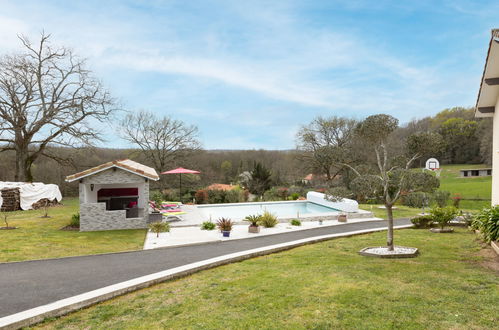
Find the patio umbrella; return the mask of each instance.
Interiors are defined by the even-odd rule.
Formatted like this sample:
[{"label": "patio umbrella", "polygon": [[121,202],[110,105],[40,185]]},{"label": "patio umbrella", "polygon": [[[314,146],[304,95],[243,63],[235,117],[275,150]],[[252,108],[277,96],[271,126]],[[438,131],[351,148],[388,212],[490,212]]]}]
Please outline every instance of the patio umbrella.
[{"label": "patio umbrella", "polygon": [[181,191],[182,179],[181,181],[182,174],[200,174],[201,172],[194,170],[187,169],[180,167],[169,171],[162,172],[161,174],[179,174],[179,196],[181,202]]}]

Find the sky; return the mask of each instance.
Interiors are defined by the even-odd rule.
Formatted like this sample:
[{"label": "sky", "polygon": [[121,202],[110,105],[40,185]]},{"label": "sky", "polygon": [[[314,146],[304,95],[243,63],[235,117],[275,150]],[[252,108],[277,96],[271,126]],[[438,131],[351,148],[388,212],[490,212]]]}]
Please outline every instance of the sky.
[{"label": "sky", "polygon": [[[88,59],[88,66],[118,100],[121,106],[128,111],[149,110],[160,116],[167,115],[198,127],[200,140],[205,149],[293,149],[296,144],[296,131],[317,116],[344,116],[360,119],[376,113],[389,113],[404,123],[412,119],[432,115],[446,108],[457,106],[471,106],[475,103],[492,28],[499,27],[499,1],[392,1],[376,0],[322,1],[196,0],[146,1],[132,0],[112,1],[0,0],[0,54],[21,50],[17,34],[24,34],[35,42],[42,31],[50,33],[54,44],[70,47],[79,55]],[[128,147],[126,142],[116,138],[113,128],[104,128],[107,147]]]}]

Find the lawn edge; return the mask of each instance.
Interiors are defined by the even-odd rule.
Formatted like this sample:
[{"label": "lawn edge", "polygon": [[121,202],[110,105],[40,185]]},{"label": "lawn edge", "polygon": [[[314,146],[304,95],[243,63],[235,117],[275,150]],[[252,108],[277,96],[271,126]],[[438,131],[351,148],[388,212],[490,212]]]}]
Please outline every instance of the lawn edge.
[{"label": "lawn edge", "polygon": [[[0,329],[16,329],[36,324],[41,322],[48,318],[61,316],[69,313],[113,298],[131,292],[170,280],[180,278],[204,270],[227,264],[291,249],[297,247],[342,237],[346,237],[382,231],[386,231],[385,227],[353,231],[344,233],[324,235],[312,237],[233,253],[165,270],[108,286],[54,302],[0,318]],[[410,228],[414,225],[411,224],[395,226],[394,229],[399,229]]]}]

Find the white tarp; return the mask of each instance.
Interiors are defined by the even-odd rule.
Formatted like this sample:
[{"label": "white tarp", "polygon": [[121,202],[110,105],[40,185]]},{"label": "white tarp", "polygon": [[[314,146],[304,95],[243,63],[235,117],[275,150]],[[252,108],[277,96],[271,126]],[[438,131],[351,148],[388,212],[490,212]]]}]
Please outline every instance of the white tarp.
[{"label": "white tarp", "polygon": [[307,200],[315,203],[339,210],[345,212],[358,212],[359,208],[358,207],[358,202],[354,200],[350,199],[344,198],[336,202],[330,201],[326,199],[324,193],[314,192],[311,191],[307,193]]},{"label": "white tarp", "polygon": [[[42,199],[46,198],[50,200],[56,199],[59,203],[62,199],[62,196],[58,186],[54,184],[34,183],[10,182],[4,182],[0,181],[0,190],[7,188],[20,188],[20,203],[21,209],[26,210],[32,209],[32,205]],[[2,205],[3,201],[0,193],[0,206]]]}]

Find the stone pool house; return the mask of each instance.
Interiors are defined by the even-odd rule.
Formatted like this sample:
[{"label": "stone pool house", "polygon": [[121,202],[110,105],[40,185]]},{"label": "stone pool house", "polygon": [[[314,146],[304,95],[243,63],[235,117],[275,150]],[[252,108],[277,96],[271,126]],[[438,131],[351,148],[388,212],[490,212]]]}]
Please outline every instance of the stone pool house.
[{"label": "stone pool house", "polygon": [[136,162],[129,159],[123,159],[106,163],[66,177],[67,182],[79,181],[80,225],[80,231],[89,231],[146,228],[149,217],[149,184],[150,180],[156,181],[160,178],[154,169]]}]

